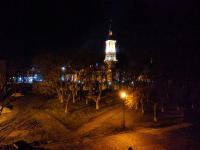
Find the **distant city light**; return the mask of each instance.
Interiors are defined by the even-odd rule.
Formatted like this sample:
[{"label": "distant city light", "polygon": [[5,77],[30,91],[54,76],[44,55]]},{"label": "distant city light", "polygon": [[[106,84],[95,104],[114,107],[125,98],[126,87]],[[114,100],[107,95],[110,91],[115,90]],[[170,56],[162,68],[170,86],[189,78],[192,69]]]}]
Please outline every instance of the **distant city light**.
[{"label": "distant city light", "polygon": [[31,76],[30,75],[26,76],[18,76],[10,78],[10,80],[11,80],[16,83],[25,83],[32,84],[34,82],[42,82],[43,80],[41,75],[39,74],[35,74]]},{"label": "distant city light", "polygon": [[33,83],[33,78],[32,77],[28,77],[28,81],[29,83]]},{"label": "distant city light", "polygon": [[98,63],[96,63],[96,67],[98,68]]},{"label": "distant city light", "polygon": [[18,79],[17,80],[16,79],[17,83],[22,83],[23,81],[22,82],[22,77],[21,76],[16,78]]},{"label": "distant city light", "polygon": [[38,78],[38,75],[36,73],[33,78],[36,79]]}]

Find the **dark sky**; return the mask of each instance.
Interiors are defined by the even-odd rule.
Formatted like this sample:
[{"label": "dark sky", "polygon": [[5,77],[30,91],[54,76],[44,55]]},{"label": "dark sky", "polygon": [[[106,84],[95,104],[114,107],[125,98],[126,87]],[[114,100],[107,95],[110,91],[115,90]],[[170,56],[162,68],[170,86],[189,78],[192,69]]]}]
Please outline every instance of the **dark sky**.
[{"label": "dark sky", "polygon": [[38,53],[43,49],[51,51],[65,52],[67,55],[71,55],[85,53],[89,55],[96,55],[97,59],[104,54],[104,42],[105,41],[110,19],[113,19],[113,31],[118,44],[118,54],[124,54],[129,59],[148,59],[152,57],[159,62],[170,64],[182,64],[189,65],[198,64],[200,40],[200,22],[199,24],[200,13],[198,1],[188,0],[187,1],[181,0],[132,0],[128,1],[124,0],[82,0],[78,1],[58,0],[6,0],[0,3],[0,57],[7,58],[13,61],[27,62],[31,60],[32,56]]}]

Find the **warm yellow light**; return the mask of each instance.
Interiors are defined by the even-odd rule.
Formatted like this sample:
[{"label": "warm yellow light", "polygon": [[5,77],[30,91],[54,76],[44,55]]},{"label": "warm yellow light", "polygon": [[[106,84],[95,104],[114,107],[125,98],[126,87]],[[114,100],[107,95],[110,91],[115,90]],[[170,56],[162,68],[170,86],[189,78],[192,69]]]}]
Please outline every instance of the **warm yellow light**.
[{"label": "warm yellow light", "polygon": [[106,43],[106,48],[105,52],[108,53],[116,53],[116,48],[115,44],[116,46],[116,41],[114,40],[107,40]]},{"label": "warm yellow light", "polygon": [[126,96],[126,91],[125,93],[124,91],[120,93],[120,95],[122,99],[126,98],[127,94]]},{"label": "warm yellow light", "polygon": [[112,36],[112,31],[109,31],[109,36]]}]

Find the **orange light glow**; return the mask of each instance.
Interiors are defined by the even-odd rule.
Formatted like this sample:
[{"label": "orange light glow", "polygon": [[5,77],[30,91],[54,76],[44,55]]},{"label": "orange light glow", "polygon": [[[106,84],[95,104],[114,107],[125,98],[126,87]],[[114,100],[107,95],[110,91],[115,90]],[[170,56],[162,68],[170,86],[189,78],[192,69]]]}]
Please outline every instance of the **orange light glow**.
[{"label": "orange light glow", "polygon": [[122,91],[121,93],[120,91],[120,95],[122,99],[126,98],[127,95],[126,92]]}]

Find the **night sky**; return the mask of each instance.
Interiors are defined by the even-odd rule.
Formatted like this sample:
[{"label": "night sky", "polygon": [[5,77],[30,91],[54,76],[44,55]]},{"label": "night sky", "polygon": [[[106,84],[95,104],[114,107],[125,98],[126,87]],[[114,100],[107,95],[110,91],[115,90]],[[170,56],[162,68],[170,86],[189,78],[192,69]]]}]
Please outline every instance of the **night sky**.
[{"label": "night sky", "polygon": [[112,19],[112,28],[117,41],[118,53],[123,58],[132,61],[147,61],[152,57],[156,62],[173,66],[183,66],[189,68],[196,68],[199,62],[200,32],[200,13],[198,1],[164,0],[145,1],[137,0],[124,1],[114,0],[97,0],[83,1],[51,0],[18,0],[6,0],[0,3],[0,57],[5,58],[10,62],[17,62],[23,64],[29,63],[33,56],[43,50],[58,52],[63,52],[67,55],[71,56],[85,54],[93,56],[100,62],[104,54],[104,43],[108,30],[110,19]]}]

